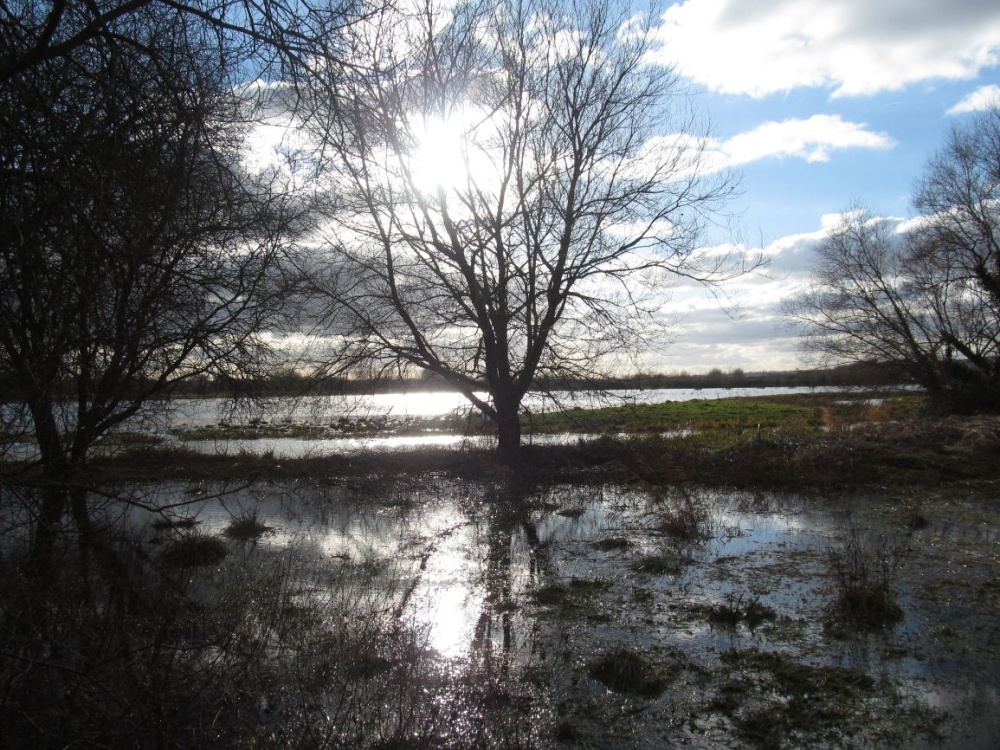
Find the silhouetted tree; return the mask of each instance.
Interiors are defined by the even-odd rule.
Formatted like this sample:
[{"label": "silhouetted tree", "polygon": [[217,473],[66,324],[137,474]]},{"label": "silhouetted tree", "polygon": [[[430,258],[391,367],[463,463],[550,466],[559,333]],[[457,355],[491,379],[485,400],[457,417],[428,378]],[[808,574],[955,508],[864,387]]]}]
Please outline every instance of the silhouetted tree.
[{"label": "silhouetted tree", "polygon": [[0,361],[6,393],[27,405],[40,456],[43,488],[35,540],[34,559],[44,562],[63,514],[69,509],[82,532],[89,533],[86,491],[71,490],[95,443],[177,382],[207,373],[223,376],[254,371],[264,364],[268,350],[262,333],[276,310],[270,276],[281,238],[295,215],[285,198],[240,168],[241,124],[248,104],[231,88],[231,59],[212,27],[155,3],[116,19],[106,33],[81,42],[64,54],[46,57],[7,79],[0,90]]},{"label": "silhouetted tree", "polygon": [[513,461],[520,446],[520,403],[533,382],[594,376],[614,357],[641,351],[661,339],[663,328],[654,294],[679,276],[710,284],[748,269],[724,253],[698,252],[705,225],[734,190],[730,175],[708,170],[701,138],[674,72],[648,63],[649,19],[608,2],[571,4],[525,0],[499,3],[464,2],[437,9],[429,2],[415,18],[390,12],[357,29],[351,40],[354,67],[329,71],[339,97],[328,101],[321,90],[311,103],[314,125],[330,169],[332,229],[324,244],[327,264],[311,268],[319,294],[329,302],[326,323],[334,371],[365,365],[379,373],[418,368],[438,374],[497,425],[500,454]]},{"label": "silhouetted tree", "polygon": [[151,12],[161,15],[170,14],[188,24],[210,31],[240,68],[240,74],[282,81],[297,80],[306,70],[310,61],[321,57],[331,64],[342,58],[340,31],[379,6],[360,0],[331,0],[305,3],[292,0],[96,0],[85,2],[78,0],[5,0],[0,6],[0,84],[45,62],[77,55],[79,49],[113,41],[120,46],[131,46],[141,53],[145,40],[122,33],[134,19]]},{"label": "silhouetted tree", "polygon": [[788,316],[802,326],[806,348],[838,361],[894,363],[915,382],[928,389],[931,409],[942,412],[1000,409],[1000,139],[1000,109],[994,109],[953,130],[947,146],[930,160],[913,196],[918,216],[903,234],[894,230],[891,222],[860,210],[849,211],[841,225],[833,229],[820,247],[811,288],[785,306]]}]

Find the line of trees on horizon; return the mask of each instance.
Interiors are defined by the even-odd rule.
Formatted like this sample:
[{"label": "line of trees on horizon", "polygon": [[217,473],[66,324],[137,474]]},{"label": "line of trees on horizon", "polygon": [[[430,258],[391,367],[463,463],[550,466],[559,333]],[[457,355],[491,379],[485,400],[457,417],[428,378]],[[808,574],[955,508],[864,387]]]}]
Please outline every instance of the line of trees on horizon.
[{"label": "line of trees on horizon", "polygon": [[[565,391],[603,391],[645,389],[696,388],[826,387],[831,386],[874,388],[913,385],[906,373],[893,363],[860,362],[845,365],[804,369],[747,371],[740,368],[725,370],[717,367],[702,373],[694,373],[683,370],[672,372],[643,372],[587,379],[559,379],[541,380],[533,385],[532,391],[558,392]],[[448,380],[427,372],[414,377],[318,377],[314,374],[278,368],[253,381],[235,381],[228,378],[219,380],[208,376],[191,377],[171,391],[172,397],[265,398],[293,398],[347,394],[397,393],[439,391],[457,392]],[[66,382],[64,393],[71,393],[71,384]],[[487,391],[485,382],[480,385],[480,390]]]}]

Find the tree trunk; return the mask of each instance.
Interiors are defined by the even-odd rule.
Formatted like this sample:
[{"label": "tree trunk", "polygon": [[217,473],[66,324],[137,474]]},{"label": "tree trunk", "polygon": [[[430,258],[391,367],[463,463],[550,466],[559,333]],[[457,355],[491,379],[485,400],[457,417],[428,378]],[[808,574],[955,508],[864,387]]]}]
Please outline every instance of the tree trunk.
[{"label": "tree trunk", "polygon": [[51,578],[56,537],[61,527],[67,503],[66,483],[68,471],[66,457],[51,401],[43,398],[29,405],[35,430],[41,461],[42,477],[41,500],[28,559],[28,568],[43,582]]},{"label": "tree trunk", "polygon": [[501,462],[506,465],[516,465],[521,460],[521,429],[519,411],[519,404],[512,399],[505,399],[495,398],[496,418],[498,441],[498,452]]}]

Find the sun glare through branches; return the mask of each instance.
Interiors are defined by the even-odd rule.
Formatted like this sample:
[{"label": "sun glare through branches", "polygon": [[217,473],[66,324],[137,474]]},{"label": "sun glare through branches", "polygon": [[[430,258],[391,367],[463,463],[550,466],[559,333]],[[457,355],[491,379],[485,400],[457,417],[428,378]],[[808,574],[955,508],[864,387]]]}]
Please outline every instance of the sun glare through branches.
[{"label": "sun glare through branches", "polygon": [[414,186],[419,190],[432,193],[442,190],[446,192],[460,188],[467,183],[470,173],[469,147],[468,142],[469,135],[464,117],[457,113],[447,117],[433,116],[420,118],[414,123],[413,132],[415,143],[411,166]]}]

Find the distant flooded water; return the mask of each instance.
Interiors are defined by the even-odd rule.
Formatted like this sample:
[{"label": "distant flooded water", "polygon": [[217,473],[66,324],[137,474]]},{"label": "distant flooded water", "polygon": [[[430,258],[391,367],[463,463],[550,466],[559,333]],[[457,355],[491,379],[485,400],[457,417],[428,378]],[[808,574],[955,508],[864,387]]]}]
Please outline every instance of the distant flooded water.
[{"label": "distant flooded water", "polygon": [[[319,396],[296,399],[280,399],[272,401],[269,411],[273,416],[298,421],[335,420],[341,417],[364,418],[390,417],[442,417],[471,407],[469,403],[460,393],[411,391],[406,393]],[[549,396],[529,392],[521,405],[530,412],[539,413],[571,407],[590,408],[628,404],[652,404],[676,401],[845,391],[853,389],[845,388],[770,387],[764,388],[648,389],[622,390],[599,395],[582,392],[558,392]],[[223,399],[176,399],[171,402],[171,425],[204,426],[230,419],[229,404]],[[477,396],[488,399],[488,394],[481,392]]]},{"label": "distant flooded water", "polygon": [[[237,403],[221,398],[184,398],[149,403],[146,410],[121,427],[124,432],[146,434],[159,439],[174,440],[176,431],[186,447],[206,453],[270,453],[279,457],[310,457],[371,451],[396,451],[422,447],[455,448],[493,448],[494,438],[487,436],[464,436],[445,431],[395,435],[394,425],[420,420],[467,415],[478,417],[461,394],[449,392],[413,392],[406,393],[273,399],[251,404]],[[522,404],[526,410],[523,424],[526,443],[541,444],[571,442],[593,436],[576,434],[531,434],[531,416],[559,409],[660,403],[677,401],[858,390],[844,387],[806,388],[724,388],[623,390],[600,395],[564,391],[550,396],[529,393]],[[9,441],[0,445],[0,460],[27,460],[35,456],[35,445],[29,440],[33,431],[25,413],[19,415],[11,405],[0,407]],[[319,436],[279,436],[270,431],[258,437],[242,438],[224,434],[235,427],[252,426],[315,428]],[[337,435],[341,423],[373,428],[368,435],[354,437],[349,430]],[[218,436],[199,439],[187,439],[193,431],[220,427]],[[71,409],[60,417],[71,422]],[[23,442],[17,438],[18,432],[25,436]]]},{"label": "distant flooded water", "polygon": [[[222,539],[236,519],[251,517],[269,530],[252,543],[236,544],[226,566],[258,565],[285,558],[299,610],[308,611],[352,580],[362,581],[367,597],[379,600],[381,616],[416,637],[423,672],[411,674],[410,708],[425,723],[407,730],[415,747],[522,747],[577,746],[609,748],[714,747],[996,747],[1000,741],[1000,529],[998,504],[954,495],[901,498],[875,494],[833,498],[672,489],[651,495],[620,487],[561,485],[521,495],[500,484],[428,479],[385,481],[374,478],[336,486],[258,485],[215,497],[218,487],[159,487],[143,496],[144,506],[175,506],[165,516],[195,524],[155,529],[164,514],[133,509],[127,519],[151,559],[190,532]],[[838,614],[838,565],[859,562],[858,576],[884,569],[901,615],[880,628],[855,629]],[[376,674],[396,674],[414,654],[380,654]],[[320,705],[344,699],[337,688],[316,688]],[[309,719],[331,737],[341,730],[319,713]],[[390,688],[365,672],[355,678],[374,692]],[[438,738],[428,745],[423,730]]]},{"label": "distant flooded water", "polygon": [[[169,418],[155,423],[154,429],[160,431],[172,429],[190,430],[223,424],[237,425],[260,419],[269,424],[311,425],[327,428],[340,420],[385,425],[388,421],[391,427],[376,435],[310,438],[268,436],[250,439],[224,438],[184,442],[187,447],[209,453],[270,453],[282,457],[316,456],[374,451],[395,451],[421,447],[456,448],[492,448],[494,440],[487,436],[463,436],[444,432],[415,435],[392,435],[391,420],[436,418],[472,412],[471,407],[461,394],[446,392],[411,392],[407,393],[347,396],[331,396],[276,400],[251,413],[231,413],[231,404],[221,399],[180,399],[170,402]],[[525,442],[535,444],[562,444],[593,436],[575,434],[531,435],[531,415],[566,408],[590,408],[628,404],[651,404],[679,401],[851,390],[842,388],[775,388],[655,389],[620,391],[602,395],[566,392],[554,394],[556,399],[538,394],[529,394],[523,403],[528,415],[524,419]]]}]

